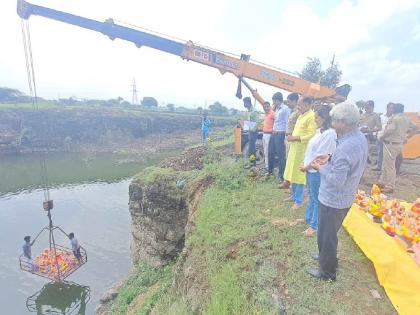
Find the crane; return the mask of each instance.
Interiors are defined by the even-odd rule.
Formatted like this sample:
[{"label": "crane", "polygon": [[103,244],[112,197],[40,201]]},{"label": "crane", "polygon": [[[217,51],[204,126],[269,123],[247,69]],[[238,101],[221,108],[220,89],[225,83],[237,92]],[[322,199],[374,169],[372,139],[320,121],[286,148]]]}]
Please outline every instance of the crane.
[{"label": "crane", "polygon": [[20,17],[27,20],[33,15],[40,16],[80,27],[101,33],[113,40],[117,38],[134,43],[138,48],[145,46],[174,55],[178,56],[187,61],[193,61],[219,70],[221,74],[230,73],[238,78],[237,97],[242,98],[240,84],[244,84],[259,103],[263,104],[264,100],[258,93],[245,79],[250,79],[256,81],[291,92],[295,92],[302,95],[312,97],[322,102],[339,102],[346,99],[351,89],[350,85],[346,84],[335,89],[311,82],[277,69],[249,61],[251,55],[243,54],[239,57],[220,52],[217,50],[195,44],[191,41],[181,42],[148,32],[139,30],[116,24],[113,19],[108,19],[104,22],[94,20],[45,7],[32,4],[24,0],[17,0],[17,12]]}]

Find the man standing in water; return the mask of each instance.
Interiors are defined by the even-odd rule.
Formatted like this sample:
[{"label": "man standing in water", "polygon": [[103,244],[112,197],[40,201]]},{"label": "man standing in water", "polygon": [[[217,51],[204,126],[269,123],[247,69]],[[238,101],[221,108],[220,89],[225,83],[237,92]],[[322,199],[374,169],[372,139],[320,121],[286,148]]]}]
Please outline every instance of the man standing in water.
[{"label": "man standing in water", "polygon": [[70,233],[69,236],[70,241],[72,248],[72,250],[74,255],[77,259],[80,265],[81,261],[82,263],[82,258],[80,250],[80,246],[77,239],[74,237],[74,233]]}]

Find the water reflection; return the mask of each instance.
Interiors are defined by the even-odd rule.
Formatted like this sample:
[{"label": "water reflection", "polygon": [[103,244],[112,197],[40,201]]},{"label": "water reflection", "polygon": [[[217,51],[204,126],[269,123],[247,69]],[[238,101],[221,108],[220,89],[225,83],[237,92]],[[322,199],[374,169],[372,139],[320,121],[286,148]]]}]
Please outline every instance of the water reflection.
[{"label": "water reflection", "polygon": [[26,305],[27,309],[31,312],[35,312],[39,315],[49,314],[72,315],[86,315],[86,306],[90,299],[90,287],[77,284],[77,283],[65,281],[63,282],[51,282],[44,285],[41,290],[27,298]]}]

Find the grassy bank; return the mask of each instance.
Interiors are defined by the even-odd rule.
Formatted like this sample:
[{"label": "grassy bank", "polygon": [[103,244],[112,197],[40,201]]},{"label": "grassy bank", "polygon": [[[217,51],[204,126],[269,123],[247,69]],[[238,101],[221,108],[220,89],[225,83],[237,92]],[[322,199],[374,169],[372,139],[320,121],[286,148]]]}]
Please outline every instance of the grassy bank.
[{"label": "grassy bank", "polygon": [[[196,280],[201,291],[195,298],[199,300],[202,314],[295,314],[395,314],[395,311],[377,281],[373,267],[369,260],[364,256],[345,231],[341,230],[339,234],[339,263],[338,280],[334,282],[325,282],[310,278],[306,273],[307,268],[317,266],[310,256],[316,252],[316,239],[303,237],[302,233],[306,226],[298,221],[303,217],[304,208],[293,212],[290,203],[281,201],[288,195],[276,187],[273,178],[253,178],[242,168],[242,164],[229,159],[220,163],[207,165],[200,175],[212,174],[216,178],[214,184],[205,192],[198,207],[194,230],[186,241],[190,251],[188,261],[189,267],[198,269],[199,276]],[[154,299],[153,314],[189,314],[186,298],[169,286],[161,285],[160,299]],[[375,299],[371,293],[371,289],[379,292],[381,299]],[[129,299],[124,299],[125,302],[129,308]],[[138,305],[139,313],[143,307]],[[126,290],[128,284],[120,290]],[[158,289],[153,288],[152,293]],[[164,273],[171,270],[165,269]]]}]

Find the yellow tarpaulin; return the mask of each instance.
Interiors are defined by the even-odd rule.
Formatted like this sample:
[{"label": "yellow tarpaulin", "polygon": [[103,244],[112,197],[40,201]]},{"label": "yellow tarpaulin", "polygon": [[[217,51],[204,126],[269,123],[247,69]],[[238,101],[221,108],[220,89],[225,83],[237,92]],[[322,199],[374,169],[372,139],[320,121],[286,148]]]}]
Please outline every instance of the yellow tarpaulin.
[{"label": "yellow tarpaulin", "polygon": [[353,206],[349,211],[343,223],[343,225],[364,253],[372,262],[375,268],[379,282],[384,288],[393,305],[400,315],[420,315],[420,268],[409,254],[398,244],[396,240],[385,233],[379,224],[372,222],[367,216],[365,212]]}]

